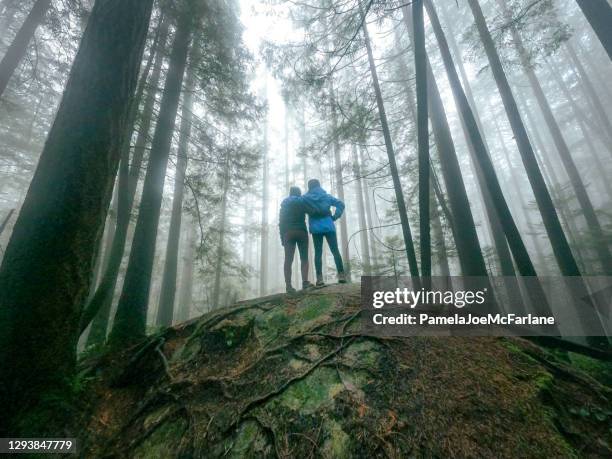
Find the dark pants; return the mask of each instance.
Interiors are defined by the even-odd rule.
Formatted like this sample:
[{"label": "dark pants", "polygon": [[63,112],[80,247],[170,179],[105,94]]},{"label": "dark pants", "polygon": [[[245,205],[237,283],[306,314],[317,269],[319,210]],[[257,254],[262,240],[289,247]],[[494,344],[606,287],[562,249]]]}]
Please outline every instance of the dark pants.
[{"label": "dark pants", "polygon": [[326,232],[328,233],[312,234],[314,246],[315,268],[317,276],[322,276],[322,261],[323,239],[325,237],[333,257],[338,272],[340,273],[344,272],[342,258],[338,248],[338,244],[336,232]]},{"label": "dark pants", "polygon": [[292,269],[292,265],[294,258],[296,244],[300,253],[301,274],[303,282],[308,280],[308,232],[301,230],[288,230],[283,237],[283,243],[285,256],[284,261],[284,276],[286,285],[291,285]]}]

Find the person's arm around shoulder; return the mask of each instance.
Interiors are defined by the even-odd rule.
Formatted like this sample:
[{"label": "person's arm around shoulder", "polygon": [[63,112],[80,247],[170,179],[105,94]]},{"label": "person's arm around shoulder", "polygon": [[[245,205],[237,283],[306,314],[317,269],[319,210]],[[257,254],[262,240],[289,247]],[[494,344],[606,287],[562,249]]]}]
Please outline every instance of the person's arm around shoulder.
[{"label": "person's arm around shoulder", "polygon": [[342,215],[344,211],[345,207],[345,205],[342,201],[335,197],[330,195],[331,201],[331,206],[335,208],[335,213],[331,216],[334,221],[339,219]]},{"label": "person's arm around shoulder", "polygon": [[329,211],[321,213],[321,211],[313,205],[312,204],[305,196],[301,196],[300,198],[300,202],[302,205],[305,212],[306,213],[310,216],[317,217],[323,217],[331,215]]}]

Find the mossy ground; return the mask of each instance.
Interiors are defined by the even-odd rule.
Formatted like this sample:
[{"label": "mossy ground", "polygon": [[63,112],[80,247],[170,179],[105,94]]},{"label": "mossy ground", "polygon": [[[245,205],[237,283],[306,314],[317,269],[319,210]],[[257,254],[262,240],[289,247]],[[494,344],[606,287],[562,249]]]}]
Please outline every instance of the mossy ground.
[{"label": "mossy ground", "polygon": [[[328,457],[610,457],[612,453],[612,389],[585,372],[525,340],[497,338],[379,338],[360,335],[358,286],[334,286],[295,296],[279,295],[238,304],[160,333],[134,349],[86,364],[96,376],[86,430],[80,435],[85,457]],[[597,363],[579,361],[593,376]]]}]

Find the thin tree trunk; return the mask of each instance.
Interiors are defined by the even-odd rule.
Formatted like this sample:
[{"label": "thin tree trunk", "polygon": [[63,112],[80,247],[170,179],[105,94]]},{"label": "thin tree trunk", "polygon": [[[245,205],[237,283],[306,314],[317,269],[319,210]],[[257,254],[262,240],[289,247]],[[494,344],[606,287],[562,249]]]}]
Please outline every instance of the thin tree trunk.
[{"label": "thin tree trunk", "polygon": [[576,0],[577,3],[596,34],[609,57],[612,61],[612,8],[608,2],[608,0]]},{"label": "thin tree trunk", "polygon": [[[522,40],[517,31],[512,29],[513,40],[518,52],[523,69],[526,74],[531,87],[560,157],[573,189],[588,227],[588,231],[594,240],[595,250],[604,275],[612,275],[612,255],[607,246],[601,225],[578,170],[563,136],[537,77],[528,59]],[[509,13],[507,6],[502,0],[497,1],[508,16]]]},{"label": "thin tree trunk", "polygon": [[[331,107],[332,129],[334,138],[333,141],[334,168],[337,193],[338,198],[345,203],[345,197],[342,171],[341,148],[338,137],[337,128],[337,118],[336,103],[333,85],[330,85],[331,99]],[[348,241],[347,221],[348,217],[346,213],[339,221],[340,229],[341,241],[340,241],[345,273],[349,283],[351,280],[351,274],[350,259]]]},{"label": "thin tree trunk", "polygon": [[435,195],[431,193],[432,209],[433,209],[432,216],[432,231],[434,236],[437,255],[437,259],[440,270],[440,275],[444,277],[450,277],[450,269],[448,261],[448,256],[445,238],[444,235],[440,213],[436,205]]},{"label": "thin tree trunk", "polygon": [[193,93],[195,86],[195,69],[199,61],[199,46],[194,42],[190,58],[190,68],[188,72],[184,90],[179,141],[178,146],[172,209],[160,295],[157,319],[157,325],[168,326],[172,324],[176,291],[179,242],[180,237],[185,175],[188,162],[188,146],[192,127]]},{"label": "thin tree trunk", "polygon": [[431,276],[431,249],[430,226],[430,186],[429,182],[430,174],[428,102],[428,89],[427,60],[425,42],[423,0],[412,0],[412,38],[415,62],[415,70],[417,114],[416,122],[417,126],[418,160],[419,217],[420,231],[421,273],[423,277]]},{"label": "thin tree trunk", "polygon": [[[261,229],[260,254],[260,272],[259,295],[264,296],[268,291],[267,279],[269,242],[268,239],[268,202],[269,198],[268,181],[268,120],[266,113],[266,118],[264,124],[263,152],[262,165],[263,172],[262,177],[262,206]],[[266,82],[266,101],[267,99],[267,80]]]},{"label": "thin tree trunk", "polygon": [[44,18],[51,5],[51,0],[37,0],[25,20],[11,44],[0,62],[0,98],[4,92],[12,75],[26,54],[28,46],[34,35],[36,30]]},{"label": "thin tree trunk", "polygon": [[408,218],[404,196],[398,170],[391,136],[388,124],[383,100],[374,59],[372,51],[366,23],[364,20],[363,27],[364,36],[368,57],[369,65],[373,83],[381,126],[383,133],[395,194],[401,224],[404,243],[410,271],[414,283],[420,285],[418,281],[419,273],[415,250]]},{"label": "thin tree trunk", "polygon": [[190,220],[189,224],[183,252],[183,264],[181,274],[179,291],[178,306],[176,317],[176,322],[184,322],[190,318],[191,307],[193,300],[193,275],[195,259],[196,245],[196,227],[194,222]]},{"label": "thin tree trunk", "polygon": [[[131,97],[135,91],[153,0],[109,0],[96,3],[73,65],[62,100],[19,215],[0,270],[0,379],[0,430],[19,436],[37,436],[50,431],[59,432],[54,421],[62,422],[66,412],[49,406],[62,395],[74,373],[81,306],[86,298],[107,212],[127,127]],[[28,419],[37,421],[17,429],[19,413],[27,413]]]},{"label": "thin tree trunk", "polygon": [[360,238],[360,242],[363,260],[363,271],[364,275],[369,276],[371,275],[371,268],[370,251],[368,239],[368,232],[371,231],[368,227],[366,221],[363,192],[362,179],[362,172],[357,153],[357,146],[353,144],[352,147],[352,155],[353,169],[356,188],[356,194],[358,211]]},{"label": "thin tree trunk", "polygon": [[[367,178],[364,177],[362,181],[363,189],[363,195],[365,207],[366,220],[369,238],[369,246],[371,253],[371,269],[375,274],[373,269],[377,263],[378,257],[377,246],[375,234],[375,227],[371,205],[369,187],[367,183]],[[364,160],[363,153],[363,147],[359,146],[359,161],[360,167],[363,171]]]},{"label": "thin tree trunk", "polygon": [[183,11],[179,18],[173,45],[157,123],[149,157],[149,162],[144,182],[142,196],[129,260],[122,291],[109,341],[114,346],[120,346],[139,339],[145,335],[147,312],[157,233],[163,193],[163,188],[182,84],[192,30],[192,19]]},{"label": "thin tree trunk", "polygon": [[[107,329],[117,280],[124,254],[134,199],[146,144],[153,115],[153,107],[158,86],[168,30],[168,21],[161,17],[156,36],[151,53],[156,55],[141,116],[141,120],[138,137],[130,166],[126,158],[124,166],[130,169],[120,169],[118,184],[118,197],[117,224],[109,257],[109,261],[96,292],[85,307],[81,319],[80,328],[81,334],[93,319],[88,339],[88,345],[105,342]],[[134,130],[137,110],[145,88],[151,60],[151,55],[142,75],[132,109],[128,130],[130,140]],[[129,158],[130,144],[126,143],[121,157]]]},{"label": "thin tree trunk", "polygon": [[230,187],[230,163],[229,152],[226,161],[223,179],[223,183],[220,218],[219,233],[219,239],[217,249],[217,255],[215,259],[215,275],[213,287],[212,308],[215,309],[221,307],[220,301],[221,281],[221,277],[223,269],[225,254],[225,237],[227,221],[227,208],[228,194]]}]

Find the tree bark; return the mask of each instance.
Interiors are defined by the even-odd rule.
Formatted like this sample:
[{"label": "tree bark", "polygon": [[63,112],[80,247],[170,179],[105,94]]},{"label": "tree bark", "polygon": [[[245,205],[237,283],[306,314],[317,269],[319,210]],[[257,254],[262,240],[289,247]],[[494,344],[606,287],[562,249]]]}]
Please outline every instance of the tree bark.
[{"label": "tree bark", "polygon": [[596,34],[609,57],[612,61],[612,8],[607,0],[576,0],[583,13]]},{"label": "tree bark", "polygon": [[[6,252],[0,272],[0,372],[2,427],[12,424],[11,435],[40,434],[51,429],[65,411],[51,408],[53,396],[63,393],[74,372],[81,306],[87,295],[97,252],[125,137],[131,97],[135,91],[153,0],[107,0],[96,3],[73,65],[59,109],[49,134]],[[21,430],[14,424],[20,413],[28,413],[28,417],[38,421]]]},{"label": "tree bark", "polygon": [[152,142],[147,171],[144,182],[142,196],[129,260],[122,291],[109,341],[115,347],[128,344],[145,336],[147,312],[155,250],[156,239],[163,193],[163,188],[182,84],[192,30],[192,23],[186,12],[182,11],[179,17],[169,61],[169,65],[154,136]]},{"label": "tree bark", "polygon": [[168,326],[172,324],[176,291],[179,243],[181,227],[182,211],[185,175],[188,162],[188,144],[191,134],[192,125],[193,95],[196,80],[195,69],[199,59],[199,46],[194,42],[190,58],[190,66],[185,85],[177,157],[171,219],[168,237],[157,319],[157,325]]},{"label": "tree bark", "polygon": [[29,44],[36,30],[44,18],[51,5],[51,0],[37,0],[25,20],[11,44],[0,62],[0,97],[2,96],[14,72],[25,55]]}]

